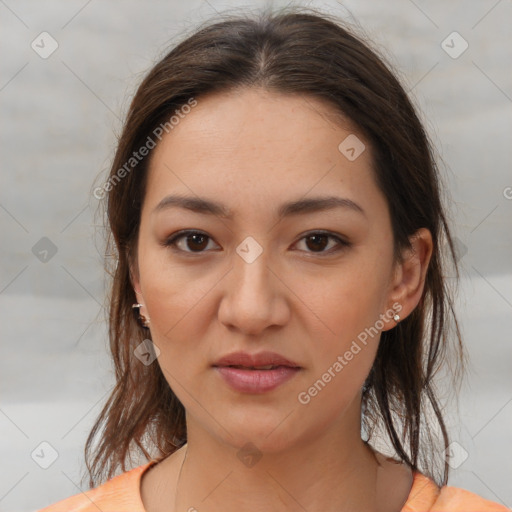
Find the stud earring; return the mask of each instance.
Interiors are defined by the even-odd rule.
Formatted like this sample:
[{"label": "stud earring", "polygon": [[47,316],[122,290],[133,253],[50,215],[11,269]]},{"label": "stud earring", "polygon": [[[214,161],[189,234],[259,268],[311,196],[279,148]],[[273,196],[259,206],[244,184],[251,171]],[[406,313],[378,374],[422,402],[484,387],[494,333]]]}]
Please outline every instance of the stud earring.
[{"label": "stud earring", "polygon": [[394,321],[398,324],[400,320],[400,316],[397,314],[396,313],[393,317]]},{"label": "stud earring", "polygon": [[[137,303],[132,305],[133,310],[136,315],[136,319],[141,326],[145,328],[149,328],[150,318],[140,314],[140,309],[143,305],[144,304]],[[138,311],[134,310],[138,309]]]}]

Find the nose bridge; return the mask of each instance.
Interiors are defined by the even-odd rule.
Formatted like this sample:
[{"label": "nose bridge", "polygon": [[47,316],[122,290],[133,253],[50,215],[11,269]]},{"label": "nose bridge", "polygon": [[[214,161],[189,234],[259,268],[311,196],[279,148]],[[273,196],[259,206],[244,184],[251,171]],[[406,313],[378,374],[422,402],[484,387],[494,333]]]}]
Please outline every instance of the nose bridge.
[{"label": "nose bridge", "polygon": [[254,237],[248,236],[237,246],[235,259],[234,263],[235,279],[239,286],[236,286],[238,292],[252,294],[253,298],[258,299],[257,295],[268,292],[272,273],[269,268],[269,260],[270,250],[268,246],[263,246],[266,242],[260,239],[261,243],[257,241]]},{"label": "nose bridge", "polygon": [[271,252],[269,248],[262,245],[254,238],[249,236],[236,247],[231,275],[228,281],[228,285],[224,292],[219,313],[221,322],[232,325],[243,331],[255,333],[263,329],[269,325],[279,323],[284,320],[283,313],[286,309],[283,304],[279,305],[279,301],[276,277],[271,269],[272,265],[269,257]]}]

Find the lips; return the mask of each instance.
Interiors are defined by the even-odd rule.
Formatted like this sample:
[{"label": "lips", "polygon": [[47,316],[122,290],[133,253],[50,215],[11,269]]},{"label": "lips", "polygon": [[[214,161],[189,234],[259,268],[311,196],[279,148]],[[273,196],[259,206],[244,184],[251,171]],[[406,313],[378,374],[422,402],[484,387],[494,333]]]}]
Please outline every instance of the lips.
[{"label": "lips", "polygon": [[213,366],[227,384],[233,389],[238,392],[255,394],[259,394],[271,391],[295,376],[302,369],[298,364],[272,352],[263,352],[253,355],[242,352],[237,352],[224,357],[218,360]]},{"label": "lips", "polygon": [[298,364],[274,352],[262,352],[254,354],[250,354],[245,352],[235,352],[221,358],[212,366],[217,367],[232,367],[244,369],[253,369],[268,370],[274,367],[278,367],[301,368]]}]

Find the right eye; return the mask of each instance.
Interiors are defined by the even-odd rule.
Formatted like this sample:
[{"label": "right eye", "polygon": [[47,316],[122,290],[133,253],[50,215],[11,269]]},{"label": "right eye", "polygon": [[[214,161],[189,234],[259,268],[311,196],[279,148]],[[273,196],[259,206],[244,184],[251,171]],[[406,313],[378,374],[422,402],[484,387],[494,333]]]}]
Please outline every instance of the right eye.
[{"label": "right eye", "polygon": [[[184,230],[174,234],[165,241],[163,245],[167,247],[171,247],[173,250],[192,254],[205,252],[205,249],[208,244],[208,239],[212,239],[208,235],[200,231],[188,230]],[[178,245],[182,238],[186,240],[181,245],[181,247]],[[187,250],[188,247],[192,250]]]}]

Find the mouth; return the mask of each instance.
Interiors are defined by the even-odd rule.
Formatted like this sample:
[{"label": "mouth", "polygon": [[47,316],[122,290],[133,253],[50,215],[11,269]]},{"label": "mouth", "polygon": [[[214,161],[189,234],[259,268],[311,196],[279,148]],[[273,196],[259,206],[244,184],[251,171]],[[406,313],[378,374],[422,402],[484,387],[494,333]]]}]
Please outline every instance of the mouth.
[{"label": "mouth", "polygon": [[260,394],[272,391],[297,375],[302,368],[297,364],[283,357],[278,354],[267,352],[251,355],[246,353],[238,352],[229,355],[221,359],[212,366],[229,386],[233,390],[243,393]]},{"label": "mouth", "polygon": [[254,354],[250,354],[245,352],[234,352],[223,357],[216,362],[213,366],[216,367],[229,367],[242,369],[261,370],[271,370],[278,367],[301,368],[298,364],[274,352],[262,352]]}]

